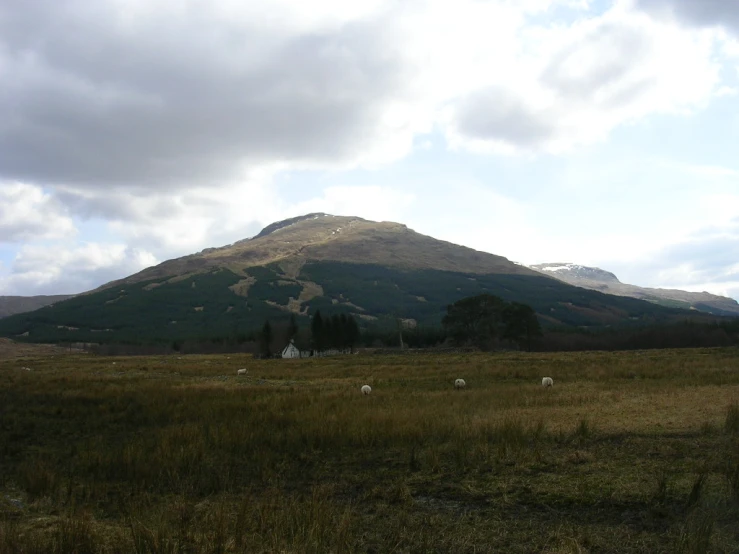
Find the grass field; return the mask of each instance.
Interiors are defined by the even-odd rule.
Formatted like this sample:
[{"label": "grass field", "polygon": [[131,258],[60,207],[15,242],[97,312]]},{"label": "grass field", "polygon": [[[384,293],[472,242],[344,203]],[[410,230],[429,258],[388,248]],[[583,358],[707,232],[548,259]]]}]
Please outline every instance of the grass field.
[{"label": "grass field", "polygon": [[[573,553],[579,552],[662,553],[739,552],[739,349],[703,349],[628,352],[452,354],[359,355],[309,360],[255,360],[241,355],[107,358],[78,354],[0,358],[0,553],[204,553],[251,552],[320,553],[336,552]],[[544,375],[554,377],[553,389],[539,385]],[[467,381],[466,390],[453,390],[457,376]],[[359,387],[370,383],[373,394],[362,397]]]}]

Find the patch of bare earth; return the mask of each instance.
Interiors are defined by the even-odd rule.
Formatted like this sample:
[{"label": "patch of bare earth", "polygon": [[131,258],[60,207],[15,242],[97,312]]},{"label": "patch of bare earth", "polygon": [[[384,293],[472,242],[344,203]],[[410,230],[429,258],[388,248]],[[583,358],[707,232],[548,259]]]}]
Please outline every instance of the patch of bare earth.
[{"label": "patch of bare earth", "polygon": [[248,291],[251,286],[256,283],[256,278],[252,277],[248,277],[241,280],[235,284],[230,286],[229,289],[233,291],[236,295],[244,297],[248,297]]},{"label": "patch of bare earth", "polygon": [[48,356],[59,355],[68,352],[68,350],[54,345],[38,344],[29,344],[16,342],[6,338],[0,338],[0,359],[10,359],[26,357]]}]

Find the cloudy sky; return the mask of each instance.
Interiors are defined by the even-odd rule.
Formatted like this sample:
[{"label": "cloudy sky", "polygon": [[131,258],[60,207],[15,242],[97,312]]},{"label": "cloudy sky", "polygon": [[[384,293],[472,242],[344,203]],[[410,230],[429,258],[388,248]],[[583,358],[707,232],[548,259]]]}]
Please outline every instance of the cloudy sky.
[{"label": "cloudy sky", "polygon": [[401,222],[422,233],[500,255],[525,264],[568,261],[611,269],[626,283],[712,292],[739,298],[739,1],[715,0],[265,0],[4,0],[0,5],[0,295],[77,293],[174,257],[250,237],[270,222],[314,211]]}]

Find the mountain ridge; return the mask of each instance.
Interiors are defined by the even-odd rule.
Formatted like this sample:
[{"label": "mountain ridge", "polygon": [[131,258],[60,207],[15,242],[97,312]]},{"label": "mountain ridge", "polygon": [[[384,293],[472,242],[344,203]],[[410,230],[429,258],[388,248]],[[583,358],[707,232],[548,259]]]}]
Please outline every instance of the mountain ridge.
[{"label": "mountain ridge", "polygon": [[734,299],[705,292],[693,292],[676,289],[654,288],[623,283],[612,273],[597,267],[587,266],[566,262],[535,264],[528,267],[573,285],[614,295],[630,297],[672,307],[680,307],[717,315],[739,316],[739,303]]},{"label": "mountain ridge", "polygon": [[[321,213],[313,213],[270,224],[253,237],[220,247],[204,249],[200,252],[166,261],[125,278],[109,282],[96,289],[100,290],[138,281],[206,271],[214,267],[230,267],[238,273],[244,268],[289,260],[290,265],[300,265],[308,261],[339,260],[352,263],[377,263],[383,265],[413,269],[433,269],[474,273],[494,273],[535,275],[535,271],[500,256],[433,238],[413,231],[403,224],[392,222],[376,222],[353,216],[338,216]],[[426,255],[418,256],[419,251]]]},{"label": "mountain ridge", "polygon": [[356,217],[314,213],[269,224],[254,237],[167,261],[57,304],[0,320],[0,336],[42,342],[178,341],[183,339],[216,340],[260,329],[266,320],[287,321],[294,316],[305,326],[314,313],[355,315],[364,327],[395,329],[399,319],[424,327],[439,327],[448,305],[466,297],[492,293],[506,301],[531,305],[544,326],[597,327],[675,322],[700,317],[687,311],[577,287],[497,255],[486,253],[421,234],[400,223],[371,221]]},{"label": "mountain ridge", "polygon": [[51,304],[65,300],[75,295],[50,295],[20,296],[0,296],[0,318],[7,317],[19,313],[29,312]]}]

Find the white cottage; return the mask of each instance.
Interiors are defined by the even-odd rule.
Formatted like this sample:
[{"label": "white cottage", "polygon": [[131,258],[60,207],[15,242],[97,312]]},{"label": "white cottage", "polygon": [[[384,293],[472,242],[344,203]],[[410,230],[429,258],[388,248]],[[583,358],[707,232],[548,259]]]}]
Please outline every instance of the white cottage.
[{"label": "white cottage", "polygon": [[289,344],[283,349],[282,354],[282,358],[300,358],[301,354],[297,347],[294,345],[294,341],[292,339]]}]

